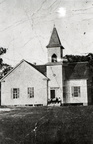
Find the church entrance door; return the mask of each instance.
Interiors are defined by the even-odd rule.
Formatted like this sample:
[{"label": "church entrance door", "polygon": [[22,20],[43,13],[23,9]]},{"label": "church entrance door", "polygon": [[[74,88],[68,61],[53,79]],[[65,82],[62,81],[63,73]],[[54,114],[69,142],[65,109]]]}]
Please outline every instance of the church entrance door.
[{"label": "church entrance door", "polygon": [[50,90],[51,98],[52,99],[56,98],[55,97],[55,90]]}]

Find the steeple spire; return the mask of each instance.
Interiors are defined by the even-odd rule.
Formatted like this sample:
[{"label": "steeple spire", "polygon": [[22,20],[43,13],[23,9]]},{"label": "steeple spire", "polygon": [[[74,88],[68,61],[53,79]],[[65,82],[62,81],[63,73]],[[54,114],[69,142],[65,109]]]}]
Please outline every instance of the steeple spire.
[{"label": "steeple spire", "polygon": [[64,48],[61,44],[61,42],[58,35],[55,25],[54,26],[50,40],[48,46],[47,44],[47,48],[61,47],[63,50]]}]

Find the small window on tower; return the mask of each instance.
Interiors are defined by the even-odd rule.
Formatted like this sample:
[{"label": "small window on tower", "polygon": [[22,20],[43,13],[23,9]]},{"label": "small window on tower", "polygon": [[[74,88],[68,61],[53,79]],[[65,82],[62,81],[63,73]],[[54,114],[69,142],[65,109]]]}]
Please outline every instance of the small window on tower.
[{"label": "small window on tower", "polygon": [[51,61],[53,62],[57,62],[57,58],[56,54],[53,54],[52,57]]}]

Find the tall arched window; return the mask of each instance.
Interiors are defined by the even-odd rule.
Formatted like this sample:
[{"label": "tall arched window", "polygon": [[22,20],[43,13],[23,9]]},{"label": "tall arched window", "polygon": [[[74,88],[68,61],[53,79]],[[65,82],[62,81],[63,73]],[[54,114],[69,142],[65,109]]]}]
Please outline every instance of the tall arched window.
[{"label": "tall arched window", "polygon": [[53,62],[57,62],[57,58],[56,54],[53,54],[51,58],[52,63]]}]

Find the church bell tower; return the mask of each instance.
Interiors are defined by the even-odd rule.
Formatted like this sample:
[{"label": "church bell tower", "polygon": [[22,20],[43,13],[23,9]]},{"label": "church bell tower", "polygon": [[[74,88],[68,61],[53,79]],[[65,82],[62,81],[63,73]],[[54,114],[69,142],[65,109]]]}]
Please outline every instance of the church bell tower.
[{"label": "church bell tower", "polygon": [[48,56],[47,71],[47,76],[50,80],[48,84],[48,99],[52,100],[53,99],[59,99],[60,97],[62,104],[63,102],[63,51],[64,47],[62,45],[57,32],[56,28],[54,26],[50,39],[48,46],[47,44]]},{"label": "church bell tower", "polygon": [[62,45],[57,32],[56,28],[54,26],[50,39],[48,46],[47,44],[48,52],[48,62],[52,62],[50,63],[57,62],[61,62],[62,60],[63,55],[63,51],[64,47]]}]

